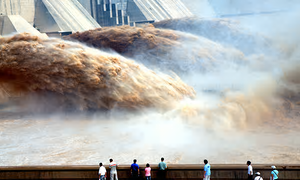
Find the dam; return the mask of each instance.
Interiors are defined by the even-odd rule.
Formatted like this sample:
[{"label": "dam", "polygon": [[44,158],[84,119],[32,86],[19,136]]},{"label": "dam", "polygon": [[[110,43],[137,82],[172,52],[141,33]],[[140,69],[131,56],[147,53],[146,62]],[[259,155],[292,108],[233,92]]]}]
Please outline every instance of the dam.
[{"label": "dam", "polygon": [[[61,32],[72,32],[83,31],[91,29],[99,28],[102,26],[113,26],[128,25],[135,26],[135,23],[146,22],[152,22],[160,20],[189,17],[193,16],[193,15],[180,0],[164,1],[153,1],[119,0],[86,0],[82,1],[72,0],[61,1],[49,0],[0,0],[0,13],[3,15],[19,15],[23,18],[30,24],[43,33],[53,34],[54,33],[58,34]],[[1,31],[3,35],[8,34],[4,31]],[[173,4],[170,9],[169,4]]]},{"label": "dam", "polygon": [[[300,146],[299,135],[300,94],[299,87],[299,51],[296,19],[299,17],[297,2],[290,1],[283,6],[279,1],[268,7],[269,0],[259,11],[251,11],[258,6],[250,3],[246,6],[236,1],[229,1],[220,4],[216,1],[163,0],[100,0],[96,1],[70,0],[0,0],[0,179],[97,179],[98,162],[103,162],[106,167],[108,158],[114,158],[119,165],[120,180],[130,177],[129,165],[135,157],[143,169],[147,162],[153,167],[153,179],[157,178],[156,162],[163,156],[169,165],[167,179],[199,179],[203,174],[202,160],[207,158],[212,165],[212,179],[246,179],[246,161],[251,160],[255,170],[263,173],[263,178],[268,179],[271,165],[277,165],[281,179],[299,179]],[[210,10],[205,12],[199,11],[200,8]]]}]

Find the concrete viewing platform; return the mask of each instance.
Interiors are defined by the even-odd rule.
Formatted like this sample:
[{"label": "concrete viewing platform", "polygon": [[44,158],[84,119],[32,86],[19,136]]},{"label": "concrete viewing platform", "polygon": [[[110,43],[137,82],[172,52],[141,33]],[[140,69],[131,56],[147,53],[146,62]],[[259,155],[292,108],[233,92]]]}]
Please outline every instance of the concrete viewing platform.
[{"label": "concrete viewing platform", "polygon": [[[78,180],[82,179],[89,180],[98,180],[98,170],[99,166],[95,165],[87,166],[73,166],[68,166],[0,166],[0,179],[4,179],[8,180],[15,179],[39,179],[70,180]],[[247,180],[247,165],[245,164],[237,165],[239,164],[211,164],[211,180],[230,180],[234,179]],[[203,169],[204,165],[196,164],[168,164],[167,179],[177,180],[202,179],[203,175]],[[283,164],[275,164],[279,173],[279,179],[290,180],[300,180],[300,164],[291,165]],[[264,180],[269,180],[271,170],[271,164],[265,164],[257,165],[253,165],[254,172],[260,172]],[[118,170],[118,178],[121,180],[130,178],[130,165],[119,165]],[[156,179],[158,170],[157,165],[159,164],[151,164],[152,171],[151,173],[152,179]],[[141,179],[145,179],[144,173],[145,165],[140,165],[141,175]],[[108,176],[107,179],[109,179],[109,170],[107,165],[105,165],[108,172]]]}]

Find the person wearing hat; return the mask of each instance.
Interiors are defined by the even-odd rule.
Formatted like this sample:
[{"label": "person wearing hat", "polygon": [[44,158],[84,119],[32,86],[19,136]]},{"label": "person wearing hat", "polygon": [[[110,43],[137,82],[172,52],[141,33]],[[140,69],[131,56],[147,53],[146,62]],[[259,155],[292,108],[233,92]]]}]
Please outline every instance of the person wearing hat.
[{"label": "person wearing hat", "polygon": [[279,173],[277,169],[276,171],[276,165],[275,167],[274,165],[270,167],[272,168],[270,180],[277,180],[278,178],[278,173]]},{"label": "person wearing hat", "polygon": [[253,179],[256,180],[262,180],[264,179],[260,176],[260,172],[256,172],[255,175],[257,176]]}]

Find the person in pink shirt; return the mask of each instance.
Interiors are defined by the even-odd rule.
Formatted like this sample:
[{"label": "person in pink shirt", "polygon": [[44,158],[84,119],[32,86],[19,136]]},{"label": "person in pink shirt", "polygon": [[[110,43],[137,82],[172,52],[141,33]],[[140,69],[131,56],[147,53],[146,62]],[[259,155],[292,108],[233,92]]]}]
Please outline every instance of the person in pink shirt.
[{"label": "person in pink shirt", "polygon": [[147,163],[146,166],[145,170],[145,174],[146,180],[151,180],[151,169],[149,163]]}]

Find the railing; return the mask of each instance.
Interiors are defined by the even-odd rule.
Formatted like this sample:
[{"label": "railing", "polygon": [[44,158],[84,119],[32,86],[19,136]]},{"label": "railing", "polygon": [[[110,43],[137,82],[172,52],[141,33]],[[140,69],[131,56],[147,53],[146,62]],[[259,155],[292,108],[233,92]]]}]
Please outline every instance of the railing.
[{"label": "railing", "polygon": [[[5,166],[0,167],[0,179],[4,179],[8,180],[15,179],[44,179],[67,180],[75,180],[82,179],[89,180],[98,179],[98,166]],[[202,179],[203,175],[203,165],[195,164],[172,164],[168,166],[166,178],[174,180],[191,179]],[[211,164],[211,173],[212,171],[211,180],[226,180],[241,179],[239,180],[247,179],[247,165],[244,164],[240,165],[219,165]],[[275,164],[279,173],[279,178],[285,180],[300,180],[300,165],[277,165]],[[260,172],[262,176],[265,180],[269,180],[270,175],[271,171],[271,165],[253,165],[254,172]],[[118,178],[121,180],[130,178],[130,165],[119,165],[118,170]],[[157,173],[158,171],[157,164],[151,164],[152,171],[151,173],[152,179],[157,179]],[[140,179],[144,179],[144,172],[145,166],[140,166],[141,172]],[[109,170],[107,166],[106,167],[108,174],[107,180],[109,178]]]}]

